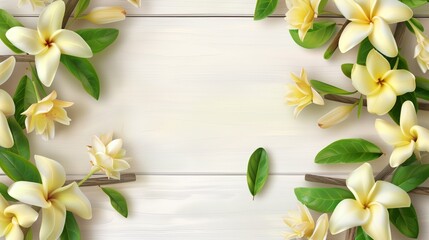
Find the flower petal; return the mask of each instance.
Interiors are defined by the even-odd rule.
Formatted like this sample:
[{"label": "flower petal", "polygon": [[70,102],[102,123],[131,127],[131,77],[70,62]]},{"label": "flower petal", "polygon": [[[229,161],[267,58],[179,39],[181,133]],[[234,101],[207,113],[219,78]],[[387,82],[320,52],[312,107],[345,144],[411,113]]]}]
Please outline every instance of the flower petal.
[{"label": "flower petal", "polygon": [[113,169],[116,171],[123,171],[130,168],[130,166],[128,162],[122,159],[115,159],[113,162]]},{"label": "flower petal", "polygon": [[349,20],[355,22],[367,22],[369,21],[368,17],[365,12],[362,8],[356,1],[352,0],[334,0],[336,6],[343,16]]},{"label": "flower petal", "polygon": [[5,209],[4,213],[7,214],[13,214],[15,217],[20,226],[25,227],[23,228],[28,228],[36,221],[38,217],[38,214],[35,210],[29,206],[24,204],[13,204],[15,205],[11,205]]},{"label": "flower petal", "polygon": [[374,204],[370,205],[370,212],[371,212],[369,220],[364,224],[362,226],[363,229],[371,238],[376,239],[391,240],[391,233],[390,229],[389,216],[388,212],[386,208],[380,204]]},{"label": "flower petal", "polygon": [[384,141],[390,145],[394,146],[403,145],[409,143],[409,138],[408,138],[402,133],[401,128],[397,125],[382,119],[376,119],[375,124],[376,131],[377,131],[379,135]]},{"label": "flower petal", "polygon": [[309,239],[310,240],[326,240],[329,227],[329,222],[328,215],[325,213],[320,216],[316,223],[315,229],[314,229],[313,233]]},{"label": "flower petal", "polygon": [[113,157],[118,154],[121,149],[122,149],[123,141],[122,139],[115,139],[108,144],[106,148],[107,152],[107,154]]},{"label": "flower petal", "polygon": [[13,100],[11,96],[5,91],[1,89],[0,90],[0,112],[2,112],[7,116],[9,116],[14,115],[15,111],[15,105]]},{"label": "flower petal", "polygon": [[374,9],[373,15],[378,16],[382,18],[389,24],[390,24],[407,21],[408,20],[413,16],[413,12],[408,6],[401,2],[396,0],[385,0],[381,1],[377,1],[377,5]]},{"label": "flower petal", "polygon": [[12,74],[15,67],[16,61],[15,57],[12,56],[0,63],[0,85],[7,81],[10,77]]},{"label": "flower petal", "polygon": [[368,110],[368,112],[380,115],[383,115],[389,112],[393,107],[395,105],[397,96],[391,87],[387,85],[383,85],[377,93],[367,96]]},{"label": "flower petal", "polygon": [[[37,70],[39,77],[41,81],[45,86],[50,87],[53,81],[57,71],[59,65],[61,53],[58,47],[54,44],[52,44],[52,46],[43,52],[37,55],[36,54],[35,61]],[[56,1],[59,2],[63,2],[61,1]]]},{"label": "flower petal", "polygon": [[384,181],[377,181],[374,186],[370,194],[369,198],[369,202],[376,202],[383,205],[386,208],[400,208],[409,207],[411,203],[411,200],[408,194],[404,190],[397,186],[391,183]]},{"label": "flower petal", "polygon": [[7,232],[5,236],[5,240],[13,240],[24,239],[24,235],[21,228],[18,224],[15,224],[11,223],[11,227],[9,231]]},{"label": "flower petal", "polygon": [[353,67],[351,76],[352,84],[360,93],[365,95],[369,95],[373,93],[378,89],[379,89],[379,84],[375,81],[373,79],[369,73],[367,67],[357,64],[356,63]]},{"label": "flower petal", "polygon": [[47,195],[46,197],[44,194],[42,185],[38,183],[19,181],[21,182],[16,182],[12,184],[9,188],[8,192],[10,196],[24,203],[35,206],[45,208],[49,206],[49,204],[46,200]]},{"label": "flower petal", "polygon": [[38,23],[38,30],[41,38],[47,40],[45,39],[50,39],[53,34],[58,30],[62,28],[62,24],[64,16],[65,10],[65,3],[62,1],[55,1],[49,5],[41,12]]},{"label": "flower petal", "polygon": [[420,126],[413,126],[415,127],[411,128],[411,131],[413,135],[417,136],[416,145],[416,149],[418,149],[420,151],[428,151],[429,153],[429,130]]},{"label": "flower petal", "polygon": [[9,148],[13,147],[14,143],[14,140],[10,129],[8,123],[6,116],[1,112],[0,113],[0,146],[4,148]]},{"label": "flower petal", "polygon": [[368,209],[363,209],[363,207],[360,203],[353,199],[345,199],[338,204],[335,209],[331,216],[330,221],[330,232],[335,235],[348,229],[353,227],[360,226],[367,222],[370,217],[370,213]]},{"label": "flower petal", "polygon": [[324,128],[328,128],[338,124],[342,122],[348,118],[352,110],[354,109],[355,105],[345,105],[334,108],[330,111],[321,117],[318,121],[318,123],[319,127]]},{"label": "flower petal", "polygon": [[57,45],[63,55],[64,54],[84,58],[89,58],[93,56],[92,50],[91,49],[87,43],[85,42],[81,36],[74,32],[69,30],[58,30],[53,37],[53,42]]},{"label": "flower petal", "polygon": [[4,212],[4,211],[9,205],[6,199],[0,194],[0,212]]},{"label": "flower petal", "polygon": [[417,124],[417,117],[416,110],[413,103],[411,101],[407,101],[405,102],[404,102],[401,108],[400,122],[400,126],[402,131],[404,135],[410,135],[411,129],[411,128]]},{"label": "flower petal", "polygon": [[374,28],[371,34],[369,34],[369,39],[373,46],[383,54],[389,57],[394,57],[398,55],[398,51],[395,39],[394,38],[389,26],[383,19],[378,17],[374,17],[373,20],[373,28]]},{"label": "flower petal", "polygon": [[408,92],[412,92],[414,91],[416,87],[416,83],[414,75],[410,72],[406,70],[394,70],[388,71],[384,77],[384,79],[385,83],[389,85],[396,93],[398,96],[404,94]]},{"label": "flower petal", "polygon": [[373,175],[373,171],[371,165],[367,163],[365,163],[353,171],[347,179],[346,182],[347,187],[348,187],[355,197],[358,202],[363,203],[367,202],[368,195],[373,186],[375,181]]},{"label": "flower petal", "polygon": [[35,162],[41,176],[43,187],[45,194],[51,194],[55,190],[63,186],[65,182],[66,176],[64,168],[57,162],[53,160],[39,155],[35,155]]},{"label": "flower petal", "polygon": [[324,101],[320,94],[317,91],[312,88],[311,87],[312,95],[312,102],[315,104],[320,105],[324,105]]},{"label": "flower petal", "polygon": [[42,208],[42,220],[41,227],[39,235],[40,239],[58,239],[62,232],[65,224],[66,214],[66,210],[64,206],[60,203],[59,203],[54,200],[49,208]]},{"label": "flower petal", "polygon": [[51,198],[54,199],[64,205],[67,210],[85,219],[92,219],[92,211],[91,204],[87,198],[82,192],[75,181],[72,183],[59,189],[52,194]]},{"label": "flower petal", "polygon": [[411,157],[414,151],[415,147],[415,143],[416,142],[412,141],[406,145],[395,147],[390,157],[389,163],[390,161],[390,166],[394,168],[399,166],[400,164],[404,163],[407,159]]},{"label": "flower petal", "polygon": [[389,62],[376,50],[372,49],[369,53],[367,57],[366,65],[369,73],[371,77],[374,81],[378,81],[382,79],[386,72],[390,71],[391,70]]},{"label": "flower petal", "polygon": [[[370,35],[373,30],[373,25],[371,24],[364,23],[350,22],[345,28],[342,34],[341,35],[339,42],[339,48],[342,53],[344,53],[348,51],[357,45],[363,40]],[[344,0],[338,0],[341,1],[346,1]]]},{"label": "flower petal", "polygon": [[46,48],[45,46],[41,40],[39,40],[38,32],[34,30],[22,27],[13,27],[6,32],[6,36],[11,43],[18,48],[23,51],[27,53],[32,55],[36,55],[40,53]]}]

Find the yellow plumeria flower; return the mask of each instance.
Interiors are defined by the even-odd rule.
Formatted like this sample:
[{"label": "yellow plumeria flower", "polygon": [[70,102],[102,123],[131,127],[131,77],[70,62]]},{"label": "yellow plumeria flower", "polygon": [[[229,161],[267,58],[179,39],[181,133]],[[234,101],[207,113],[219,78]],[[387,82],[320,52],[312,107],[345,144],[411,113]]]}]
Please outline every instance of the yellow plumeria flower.
[{"label": "yellow plumeria flower", "polygon": [[30,29],[22,27],[14,27],[6,32],[6,36],[13,45],[25,52],[31,55],[35,55],[35,63],[37,71],[41,81],[44,85],[49,87],[52,83],[56,74],[60,61],[61,54],[69,55],[84,58],[89,58],[93,55],[91,50],[87,43],[76,33],[69,30],[61,29],[65,10],[65,3],[61,0],[54,2],[44,9],[40,15],[38,23],[37,30]]},{"label": "yellow plumeria flower", "polygon": [[400,126],[388,122],[382,119],[377,119],[375,123],[375,127],[379,135],[385,142],[394,147],[394,149],[390,157],[390,163],[391,167],[397,167],[404,162],[415,153],[418,159],[420,159],[420,151],[429,151],[429,130],[418,125],[416,112],[413,104],[411,101],[407,101],[402,105],[400,119]]},{"label": "yellow plumeria flower", "polygon": [[136,7],[139,7],[137,8],[141,7],[141,0],[129,0],[127,1]]},{"label": "yellow plumeria flower", "polygon": [[346,181],[346,185],[353,194],[356,199],[346,199],[341,201],[336,207],[330,218],[330,232],[335,235],[353,227],[362,226],[363,230],[372,238],[376,240],[390,240],[391,236],[389,216],[387,209],[409,207],[411,203],[409,195],[403,190],[397,186],[385,181],[374,181],[371,164],[365,163],[350,174]]},{"label": "yellow plumeria flower", "polygon": [[[15,105],[13,100],[11,96],[4,90],[0,89],[0,146],[6,148],[11,148],[14,144],[14,140],[10,129],[8,124],[7,117],[14,115],[15,111]],[[0,85],[7,81],[10,77],[15,67],[16,61],[14,57],[10,57],[4,61],[0,63]]]},{"label": "yellow plumeria flower", "polygon": [[21,227],[27,228],[31,227],[38,217],[38,213],[33,209],[29,206],[24,204],[16,204],[10,205],[0,194],[0,237],[5,237],[5,239],[20,240],[24,239],[24,235]]},{"label": "yellow plumeria flower", "polygon": [[24,112],[22,114],[27,116],[25,122],[27,133],[29,133],[35,130],[37,134],[42,135],[43,139],[47,140],[49,139],[53,139],[55,135],[55,127],[54,122],[58,122],[65,125],[69,125],[71,120],[68,116],[64,108],[69,107],[73,105],[73,103],[56,99],[58,94],[54,91],[38,102],[33,104]]},{"label": "yellow plumeria flower", "polygon": [[312,29],[313,25],[314,19],[317,18],[319,5],[322,0],[286,0],[286,2],[288,9],[285,20],[288,22],[290,29],[297,29],[299,37],[303,41],[308,31],[308,30]]},{"label": "yellow plumeria flower", "polygon": [[312,103],[319,105],[324,105],[324,101],[320,94],[312,88],[307,78],[307,75],[304,69],[302,69],[300,77],[296,76],[295,74],[291,73],[291,78],[294,80],[295,84],[291,84],[287,85],[286,103],[291,106],[297,105],[294,112],[294,116],[297,117],[304,108]]},{"label": "yellow plumeria flower", "polygon": [[429,40],[421,31],[416,28],[411,24],[413,27],[417,41],[417,44],[415,49],[414,58],[416,58],[418,64],[420,68],[423,73],[426,73],[429,68]]},{"label": "yellow plumeria flower", "polygon": [[82,18],[91,22],[95,24],[106,24],[115,22],[125,20],[126,16],[126,12],[124,8],[120,7],[99,7],[91,10],[86,16],[82,17]]},{"label": "yellow plumeria flower", "polygon": [[64,168],[57,162],[51,159],[41,156],[36,155],[35,158],[36,165],[41,175],[42,184],[31,182],[21,181],[13,183],[9,188],[8,193],[14,198],[24,203],[42,208],[42,221],[39,235],[40,239],[58,239],[62,232],[65,224],[66,214],[67,210],[85,219],[92,219],[92,213],[91,204],[87,198],[81,191],[76,182],[63,187],[66,177]]},{"label": "yellow plumeria flower", "polygon": [[396,42],[390,29],[389,24],[392,24],[409,20],[413,15],[413,11],[406,5],[400,1],[396,0],[334,0],[337,7],[344,17],[351,21],[344,30],[339,41],[339,50],[344,53],[348,51],[357,45],[363,40],[368,37],[373,46],[386,56],[393,57],[397,56],[398,50]]},{"label": "yellow plumeria flower", "polygon": [[88,147],[88,151],[90,158],[91,163],[93,166],[92,172],[103,171],[107,177],[115,179],[120,179],[120,172],[130,168],[129,163],[125,159],[126,150],[122,148],[123,144],[123,139],[113,139],[113,135],[111,132],[110,134],[98,136],[93,136],[92,145]]},{"label": "yellow plumeria flower", "polygon": [[318,126],[321,128],[329,128],[342,122],[347,119],[352,111],[355,107],[356,105],[354,104],[352,105],[345,105],[337,107],[330,111],[319,119],[318,122]]},{"label": "yellow plumeria flower", "polygon": [[285,233],[285,239],[289,239],[306,238],[310,240],[326,240],[327,234],[329,227],[329,222],[327,214],[322,214],[317,221],[315,225],[312,217],[308,209],[304,204],[298,203],[298,211],[292,211],[288,213],[288,215],[284,220],[285,224],[293,231]]},{"label": "yellow plumeria flower", "polygon": [[362,94],[366,95],[367,97],[368,112],[380,115],[383,115],[387,113],[392,109],[396,102],[397,96],[402,95],[408,92],[413,92],[416,87],[415,77],[411,72],[401,69],[402,70],[391,69],[389,62],[379,53],[374,49],[367,55],[366,66],[355,64],[353,68],[351,77],[353,86]]}]

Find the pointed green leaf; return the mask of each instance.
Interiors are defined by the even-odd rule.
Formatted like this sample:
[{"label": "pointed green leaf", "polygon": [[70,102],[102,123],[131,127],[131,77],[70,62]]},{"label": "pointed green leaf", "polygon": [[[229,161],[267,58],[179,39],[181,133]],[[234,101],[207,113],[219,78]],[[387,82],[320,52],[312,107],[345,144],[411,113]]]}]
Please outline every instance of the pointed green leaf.
[{"label": "pointed green leaf", "polygon": [[0,183],[0,194],[8,201],[16,202],[17,200],[11,197],[8,193],[8,188],[10,188],[6,185],[2,183]]},{"label": "pointed green leaf", "polygon": [[310,82],[312,86],[317,92],[325,94],[345,95],[350,95],[356,93],[354,92],[350,92],[334,86],[317,80],[310,80]]},{"label": "pointed green leaf", "polygon": [[388,209],[389,213],[390,222],[403,234],[408,237],[413,238],[418,238],[419,232],[419,224],[417,215],[414,207],[411,205],[410,207],[404,208]]},{"label": "pointed green leaf", "polygon": [[334,142],[323,149],[318,153],[314,161],[319,164],[350,163],[357,163],[370,161],[379,158],[383,154],[378,146],[366,140],[362,139],[343,139]]},{"label": "pointed green leaf", "polygon": [[327,213],[333,212],[338,203],[345,199],[354,199],[353,195],[350,191],[340,188],[295,188],[294,192],[298,200],[309,208],[316,211],[320,212]]},{"label": "pointed green leaf", "polygon": [[357,114],[358,118],[360,118],[363,106],[364,101],[363,96],[364,95],[360,95],[358,106]]},{"label": "pointed green leaf", "polygon": [[429,164],[415,164],[417,165],[402,166],[398,167],[394,173],[392,179],[392,183],[398,186],[403,189],[403,190],[408,192],[414,189],[420,185],[424,182],[429,178]]},{"label": "pointed green leaf", "polygon": [[268,156],[266,150],[262,148],[258,148],[258,149],[254,151],[250,158],[248,163],[247,176],[247,181],[249,190],[252,196],[256,196],[262,189],[267,180],[269,173],[269,161]]},{"label": "pointed green leaf", "polygon": [[65,223],[63,231],[60,237],[61,240],[80,240],[81,238],[81,236],[79,226],[73,214],[73,213],[67,211]]},{"label": "pointed green leaf", "polygon": [[43,98],[47,96],[47,94],[45,90],[44,86],[40,80],[40,79],[37,73],[37,70],[34,65],[31,66],[32,74],[32,80],[34,83],[37,90],[39,94],[40,98]]},{"label": "pointed green leaf", "polygon": [[428,2],[427,0],[402,0],[400,1],[407,5],[411,8],[414,8],[422,6]]},{"label": "pointed green leaf", "polygon": [[293,40],[299,45],[304,48],[312,49],[313,48],[317,48],[322,46],[332,37],[335,32],[336,28],[336,24],[335,22],[327,21],[319,21],[321,22],[316,22],[313,24],[313,28],[308,31],[303,41],[299,38],[298,30],[291,30],[289,31],[291,35]]},{"label": "pointed green leaf", "polygon": [[128,211],[127,202],[125,198],[117,191],[111,188],[102,188],[102,189],[110,199],[111,203],[111,204],[116,211],[126,218],[128,217]]},{"label": "pointed green leaf", "polygon": [[261,20],[267,17],[272,14],[275,10],[277,6],[278,0],[257,0],[257,1],[254,14],[254,20]]},{"label": "pointed green leaf", "polygon": [[77,30],[76,33],[78,33],[87,43],[90,47],[92,51],[94,54],[100,52],[112,44],[117,38],[119,34],[119,30],[118,29],[108,28],[97,28],[93,29],[85,29]]},{"label": "pointed green leaf", "polygon": [[10,14],[6,11],[2,9],[0,9],[0,38],[6,46],[16,53],[22,53],[22,51],[16,47],[8,40],[6,36],[6,32],[11,28],[17,26],[24,26]]},{"label": "pointed green leaf", "polygon": [[25,128],[25,119],[27,117],[21,114],[30,107],[30,105],[37,102],[37,98],[35,90],[32,82],[31,79],[26,76],[23,76],[20,81],[15,91],[13,98],[15,105],[15,117],[17,121],[21,128]]},{"label": "pointed green leaf", "polygon": [[7,176],[14,181],[27,181],[40,183],[41,181],[40,175],[36,167],[29,161],[19,155],[4,149],[0,149],[0,167]]},{"label": "pointed green leaf", "polygon": [[14,117],[9,117],[8,120],[9,127],[12,133],[12,134],[14,141],[14,145],[12,148],[6,149],[17,154],[23,157],[24,159],[29,160],[30,158],[30,148],[28,140],[21,127],[17,122]]},{"label": "pointed green leaf", "polygon": [[394,106],[389,112],[389,115],[398,125],[400,121],[401,110],[403,103],[407,101],[412,101],[417,112],[418,108],[418,104],[417,100],[416,95],[414,92],[410,92],[403,95],[399,96],[398,95],[396,102]]},{"label": "pointed green leaf", "polygon": [[89,6],[90,0],[79,0],[75,8],[74,14],[74,18],[77,18],[82,15],[82,14],[87,8]]},{"label": "pointed green leaf", "polygon": [[[419,30],[419,31],[424,32],[424,27],[421,22],[417,19],[416,18],[412,18],[409,20],[414,26],[415,27]],[[413,28],[409,22],[407,20],[405,23],[407,27],[410,32],[415,33],[414,29]],[[422,1],[426,1],[428,0],[424,0]]]},{"label": "pointed green leaf", "polygon": [[26,232],[24,240],[33,240],[33,232],[32,228],[30,228],[27,230],[27,234]]},{"label": "pointed green leaf", "polygon": [[374,47],[373,46],[370,42],[368,38],[367,38],[361,42],[358,52],[357,59],[357,64],[366,66],[366,60],[369,53]]},{"label": "pointed green leaf", "polygon": [[355,240],[374,240],[369,236],[363,231],[362,227],[358,227],[356,233]]},{"label": "pointed green leaf", "polygon": [[343,74],[349,78],[351,78],[351,74],[354,64],[348,63],[344,64],[342,64],[341,67],[341,71],[342,69]]}]

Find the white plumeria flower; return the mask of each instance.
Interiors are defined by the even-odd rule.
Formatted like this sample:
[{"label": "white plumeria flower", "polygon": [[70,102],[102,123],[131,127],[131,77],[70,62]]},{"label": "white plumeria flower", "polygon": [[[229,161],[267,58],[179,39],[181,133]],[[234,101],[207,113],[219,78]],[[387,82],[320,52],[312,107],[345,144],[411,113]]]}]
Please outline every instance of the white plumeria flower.
[{"label": "white plumeria flower", "polygon": [[415,49],[414,58],[416,58],[418,64],[420,68],[423,73],[426,73],[429,68],[429,39],[418,29],[411,24],[413,27],[417,41],[417,44]]},{"label": "white plumeria flower", "polygon": [[390,157],[390,163],[391,167],[398,167],[415,153],[417,158],[420,159],[420,151],[429,151],[429,130],[418,125],[416,112],[413,104],[411,101],[407,101],[402,105],[400,119],[400,126],[393,124],[382,119],[377,119],[375,123],[375,127],[378,133],[385,142],[394,147],[394,149]]},{"label": "white plumeria flower", "polygon": [[310,240],[324,240],[326,239],[329,227],[329,222],[327,214],[322,214],[317,221],[315,226],[314,221],[308,209],[304,204],[298,203],[298,211],[292,211],[288,213],[288,215],[284,220],[285,224],[293,231],[285,233],[285,239],[295,239],[304,237]]},{"label": "white plumeria flower", "polygon": [[[11,96],[4,90],[0,89],[0,146],[6,148],[11,148],[14,144],[14,140],[10,129],[8,124],[7,117],[14,115],[15,111],[15,105],[13,100]],[[0,63],[0,85],[8,80],[12,74],[15,67],[16,61],[14,57],[10,57],[4,61]]]},{"label": "white plumeria flower", "polygon": [[297,29],[298,31],[299,38],[303,41],[308,31],[308,30],[312,29],[314,20],[318,14],[318,10],[321,0],[286,0],[286,4],[288,8],[288,12],[286,13],[286,17],[285,19],[288,23],[290,29]]},{"label": "white plumeria flower", "polygon": [[113,133],[108,134],[99,136],[93,136],[92,145],[88,147],[88,152],[90,157],[90,161],[93,166],[92,172],[103,171],[107,177],[115,179],[120,179],[120,172],[130,168],[129,163],[125,159],[126,150],[122,148],[123,144],[123,139],[113,139]]},{"label": "white plumeria flower", "polygon": [[403,190],[397,186],[385,181],[379,181],[375,182],[373,175],[371,164],[365,163],[350,174],[346,181],[347,186],[356,199],[343,199],[336,207],[330,218],[330,231],[334,235],[354,227],[361,226],[368,235],[375,240],[391,240],[391,235],[388,209],[409,207],[411,204],[410,196]]},{"label": "white plumeria flower", "polygon": [[351,78],[353,86],[362,94],[367,96],[368,112],[380,115],[383,115],[387,113],[392,109],[396,102],[397,97],[408,92],[413,92],[416,87],[415,76],[409,71],[402,69],[391,69],[389,62],[377,51],[373,48],[368,54],[366,62],[366,66],[355,64],[352,70]]},{"label": "white plumeria flower", "polygon": [[87,43],[76,33],[69,30],[61,29],[65,10],[65,6],[64,1],[60,0],[54,2],[45,8],[40,15],[38,23],[37,30],[30,29],[22,27],[14,27],[6,32],[6,37],[18,48],[31,55],[35,55],[35,62],[37,71],[41,81],[44,85],[49,87],[52,83],[56,74],[60,61],[61,54],[69,55],[84,58],[89,58],[93,55],[91,50]]},{"label": "white plumeria flower", "polygon": [[107,24],[111,23],[125,20],[126,16],[126,12],[124,8],[120,7],[99,7],[91,10],[88,14],[81,18],[87,20],[95,24]]},{"label": "white plumeria flower", "polygon": [[397,56],[398,50],[396,42],[390,29],[389,24],[392,24],[409,20],[413,15],[413,11],[405,4],[398,0],[334,0],[337,7],[344,17],[351,22],[347,25],[342,34],[339,41],[339,50],[344,53],[348,51],[357,45],[363,40],[368,37],[373,46],[385,55],[391,57]]},{"label": "white plumeria flower", "polygon": [[92,219],[92,211],[90,202],[75,182],[63,187],[66,179],[65,169],[57,162],[51,159],[41,156],[36,155],[35,158],[36,165],[41,175],[42,184],[38,183],[22,181],[13,183],[9,188],[8,193],[14,198],[24,203],[42,208],[42,221],[39,235],[40,239],[58,239],[62,232],[64,227],[66,216],[66,211],[69,211],[85,219]]},{"label": "white plumeria flower", "polygon": [[24,239],[24,235],[21,227],[27,228],[31,227],[38,217],[38,213],[34,209],[27,205],[23,204],[16,204],[10,205],[0,194],[0,237],[4,236],[6,240],[20,240]]},{"label": "white plumeria flower", "polygon": [[294,116],[297,117],[304,108],[312,103],[319,105],[324,105],[324,100],[317,91],[312,88],[308,80],[307,75],[303,68],[299,77],[292,73],[291,74],[291,78],[294,80],[295,84],[291,84],[287,85],[286,102],[289,106],[297,105],[294,112]]},{"label": "white plumeria flower", "polygon": [[342,122],[348,118],[353,109],[354,109],[356,105],[354,104],[352,105],[345,105],[337,107],[330,111],[326,114],[321,117],[318,121],[318,126],[321,128],[329,128]]},{"label": "white plumeria flower", "polygon": [[129,0],[127,1],[136,7],[140,8],[141,6],[141,0]]}]

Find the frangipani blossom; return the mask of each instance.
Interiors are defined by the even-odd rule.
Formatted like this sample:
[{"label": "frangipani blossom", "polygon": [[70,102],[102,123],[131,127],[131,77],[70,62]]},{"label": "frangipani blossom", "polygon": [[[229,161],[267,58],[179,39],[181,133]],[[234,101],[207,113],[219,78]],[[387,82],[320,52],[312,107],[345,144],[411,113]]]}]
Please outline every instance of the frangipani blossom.
[{"label": "frangipani blossom", "polygon": [[122,148],[123,144],[123,139],[113,139],[112,133],[106,135],[102,135],[99,137],[93,136],[92,142],[92,146],[88,146],[88,152],[90,157],[90,161],[93,166],[92,168],[92,172],[102,171],[110,178],[116,179],[120,179],[120,172],[130,168],[129,164],[124,158],[126,153],[125,149]]},{"label": "frangipani blossom", "polygon": [[352,70],[351,80],[354,87],[362,94],[366,95],[367,97],[368,112],[380,115],[383,115],[387,113],[392,109],[396,102],[397,97],[406,93],[414,91],[416,87],[415,76],[410,72],[403,69],[391,69],[389,62],[379,53],[374,49],[367,55],[366,66],[355,64]]},{"label": "frangipani blossom", "polygon": [[413,11],[405,4],[398,0],[334,0],[337,7],[344,17],[351,22],[347,25],[342,34],[339,41],[339,50],[344,53],[348,51],[357,45],[363,40],[368,37],[373,46],[386,56],[393,57],[397,56],[398,50],[396,42],[390,29],[389,24],[392,24],[409,20],[413,15]]},{"label": "frangipani blossom", "polygon": [[418,29],[411,24],[413,27],[417,41],[417,44],[415,49],[414,58],[416,58],[418,64],[420,68],[423,73],[426,73],[429,68],[429,39]]},{"label": "frangipani blossom", "polygon": [[[14,140],[10,129],[8,124],[7,117],[14,115],[15,111],[15,105],[13,100],[11,96],[4,90],[0,89],[0,146],[6,148],[11,148],[14,144]],[[0,85],[9,79],[15,67],[16,61],[14,57],[10,57],[4,61],[0,63]]]},{"label": "frangipani blossom", "polygon": [[44,140],[53,139],[55,135],[55,126],[54,122],[58,122],[64,125],[69,125],[71,120],[68,116],[64,108],[72,106],[74,104],[71,102],[63,101],[57,99],[57,95],[56,91],[54,91],[38,102],[31,105],[22,115],[26,115],[25,125],[28,133],[29,133],[35,130],[37,134],[42,135]]},{"label": "frangipani blossom", "polygon": [[303,41],[308,31],[308,30],[312,29],[313,25],[314,19],[317,18],[319,5],[322,0],[286,0],[286,4],[288,8],[288,12],[286,13],[286,17],[285,19],[288,23],[290,29],[297,29],[298,31],[299,38]]},{"label": "frangipani blossom", "polygon": [[304,69],[302,69],[300,77],[296,76],[295,74],[291,73],[291,78],[294,80],[295,84],[291,84],[287,85],[286,101],[289,106],[297,105],[294,112],[294,116],[297,117],[302,110],[307,106],[313,103],[320,105],[324,105],[324,100],[317,91],[312,88],[308,80],[307,75]]},{"label": "frangipani blossom", "polygon": [[413,104],[411,101],[407,101],[402,105],[400,119],[400,126],[393,124],[382,119],[377,119],[375,123],[375,127],[379,135],[385,142],[394,147],[394,149],[390,157],[390,163],[391,167],[397,167],[404,162],[415,153],[418,159],[420,159],[420,151],[429,151],[429,130],[418,125],[416,112]]},{"label": "frangipani blossom", "polygon": [[16,204],[10,205],[0,194],[0,237],[4,236],[6,240],[20,240],[24,239],[24,235],[21,227],[27,228],[31,227],[38,217],[38,213],[34,209],[27,205],[23,204]]},{"label": "frangipani blossom", "polygon": [[345,105],[337,107],[330,111],[326,114],[321,117],[318,121],[318,126],[321,128],[329,128],[342,122],[348,118],[353,109],[354,109],[356,105],[354,104],[352,105]]},{"label": "frangipani blossom", "polygon": [[293,211],[289,212],[287,217],[284,220],[285,224],[293,231],[285,233],[285,239],[289,240],[290,239],[306,238],[310,240],[325,240],[327,236],[329,225],[328,214],[322,214],[317,221],[315,226],[314,221],[308,209],[304,204],[298,203],[298,211]]},{"label": "frangipani blossom", "polygon": [[69,30],[61,29],[65,10],[65,3],[61,0],[54,2],[45,8],[40,15],[37,27],[37,31],[35,30],[22,27],[13,27],[6,32],[6,36],[13,45],[25,52],[31,55],[35,55],[35,63],[37,71],[41,81],[44,85],[49,87],[52,83],[56,74],[60,61],[61,54],[69,55],[84,58],[89,58],[93,55],[91,50],[87,43],[76,33]]},{"label": "frangipani blossom", "polygon": [[126,12],[124,8],[120,7],[99,7],[91,10],[88,14],[83,17],[82,18],[91,22],[95,24],[106,24],[120,21],[125,20],[126,16]]},{"label": "frangipani blossom", "polygon": [[129,0],[127,1],[136,7],[140,8],[141,6],[141,0]]},{"label": "frangipani blossom", "polygon": [[85,219],[92,219],[92,213],[91,204],[87,198],[81,191],[76,182],[63,187],[66,177],[64,168],[56,161],[40,156],[35,155],[35,159],[36,165],[41,175],[42,183],[38,183],[22,181],[13,183],[9,188],[8,193],[14,198],[24,203],[42,208],[42,222],[39,236],[41,240],[50,239],[58,239],[62,232],[64,227],[66,216],[66,211],[69,211]]},{"label": "frangipani blossom", "polygon": [[403,190],[397,186],[385,181],[374,181],[371,164],[365,163],[350,174],[346,181],[346,185],[353,194],[356,199],[346,199],[341,201],[336,207],[330,218],[330,230],[332,234],[337,234],[353,227],[361,226],[368,235],[375,240],[391,240],[391,235],[388,209],[409,207],[411,203],[409,195]]}]

